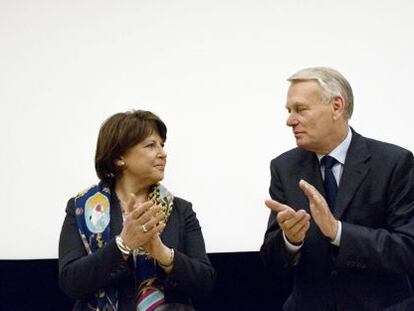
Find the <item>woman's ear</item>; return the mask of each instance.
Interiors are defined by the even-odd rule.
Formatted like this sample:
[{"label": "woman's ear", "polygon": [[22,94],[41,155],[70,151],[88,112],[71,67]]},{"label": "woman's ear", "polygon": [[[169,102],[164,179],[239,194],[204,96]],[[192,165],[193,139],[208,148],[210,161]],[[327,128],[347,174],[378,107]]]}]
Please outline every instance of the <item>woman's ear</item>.
[{"label": "woman's ear", "polygon": [[115,164],[120,167],[123,167],[125,164],[124,160],[120,159],[116,159],[118,160],[115,160]]}]

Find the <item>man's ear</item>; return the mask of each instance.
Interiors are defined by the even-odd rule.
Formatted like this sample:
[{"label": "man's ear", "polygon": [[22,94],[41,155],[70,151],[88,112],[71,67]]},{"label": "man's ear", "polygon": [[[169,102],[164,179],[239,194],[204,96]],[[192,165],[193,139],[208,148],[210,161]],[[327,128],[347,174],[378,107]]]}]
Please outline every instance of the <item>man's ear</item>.
[{"label": "man's ear", "polygon": [[334,96],[332,100],[332,104],[333,118],[335,120],[337,120],[343,117],[345,109],[345,101],[343,97],[341,96]]}]

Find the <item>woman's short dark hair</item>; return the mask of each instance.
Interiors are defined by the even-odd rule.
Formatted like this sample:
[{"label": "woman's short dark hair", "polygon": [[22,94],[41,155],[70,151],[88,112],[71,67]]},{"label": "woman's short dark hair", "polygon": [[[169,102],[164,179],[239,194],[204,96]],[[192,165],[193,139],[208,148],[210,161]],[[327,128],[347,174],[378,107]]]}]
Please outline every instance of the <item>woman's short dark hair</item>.
[{"label": "woman's short dark hair", "polygon": [[166,126],[160,118],[150,111],[138,110],[135,110],[122,113],[118,113],[108,118],[101,126],[98,137],[95,158],[95,167],[98,177],[102,180],[108,182],[114,181],[121,175],[122,171],[114,162],[127,152],[131,148],[142,141],[155,132],[160,135],[161,138],[165,143],[166,139],[167,130]]}]

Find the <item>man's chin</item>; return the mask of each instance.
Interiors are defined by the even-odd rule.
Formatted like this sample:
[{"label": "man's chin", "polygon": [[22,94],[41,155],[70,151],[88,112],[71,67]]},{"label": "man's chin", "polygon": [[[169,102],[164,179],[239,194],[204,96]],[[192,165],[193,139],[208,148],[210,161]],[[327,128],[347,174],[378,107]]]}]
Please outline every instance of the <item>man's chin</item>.
[{"label": "man's chin", "polygon": [[296,138],[296,143],[297,147],[302,148],[304,148],[306,146],[306,142],[301,138]]},{"label": "man's chin", "polygon": [[310,145],[305,140],[301,139],[296,139],[296,143],[297,147],[302,149],[311,151],[312,149]]}]

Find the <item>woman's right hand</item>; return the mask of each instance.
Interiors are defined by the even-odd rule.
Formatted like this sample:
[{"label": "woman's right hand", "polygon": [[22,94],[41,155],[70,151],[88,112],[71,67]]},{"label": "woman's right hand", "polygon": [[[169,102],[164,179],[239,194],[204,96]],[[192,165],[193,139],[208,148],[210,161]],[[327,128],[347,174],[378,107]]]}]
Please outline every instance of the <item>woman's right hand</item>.
[{"label": "woman's right hand", "polygon": [[148,242],[154,234],[157,234],[164,229],[165,225],[159,222],[165,218],[164,212],[162,214],[160,207],[156,205],[151,201],[147,201],[143,203],[137,202],[135,195],[132,194],[126,208],[127,215],[123,223],[123,228],[120,235],[126,246],[133,250],[137,249]]}]

